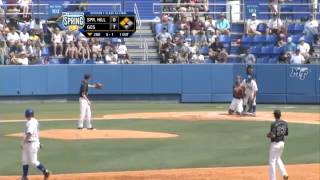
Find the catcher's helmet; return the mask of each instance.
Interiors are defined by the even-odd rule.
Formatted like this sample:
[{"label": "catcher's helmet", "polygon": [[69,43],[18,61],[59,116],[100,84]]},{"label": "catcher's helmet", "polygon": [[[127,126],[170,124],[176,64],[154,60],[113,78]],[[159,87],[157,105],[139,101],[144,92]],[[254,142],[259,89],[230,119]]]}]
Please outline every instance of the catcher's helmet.
[{"label": "catcher's helmet", "polygon": [[252,78],[251,74],[250,76],[249,74],[246,79],[247,84],[248,83],[251,82]]},{"label": "catcher's helmet", "polygon": [[33,109],[29,108],[25,110],[25,117],[27,118],[34,117],[34,113]]}]

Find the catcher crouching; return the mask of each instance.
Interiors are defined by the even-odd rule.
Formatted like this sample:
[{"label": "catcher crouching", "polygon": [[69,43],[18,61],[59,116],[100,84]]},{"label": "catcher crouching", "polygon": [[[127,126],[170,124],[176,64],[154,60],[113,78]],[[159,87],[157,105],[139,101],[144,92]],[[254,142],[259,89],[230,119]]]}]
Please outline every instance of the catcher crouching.
[{"label": "catcher crouching", "polygon": [[231,115],[234,114],[241,115],[243,111],[243,99],[245,90],[243,86],[241,86],[242,78],[240,75],[237,75],[236,78],[235,83],[233,87],[233,98],[231,104],[230,104],[228,113]]}]

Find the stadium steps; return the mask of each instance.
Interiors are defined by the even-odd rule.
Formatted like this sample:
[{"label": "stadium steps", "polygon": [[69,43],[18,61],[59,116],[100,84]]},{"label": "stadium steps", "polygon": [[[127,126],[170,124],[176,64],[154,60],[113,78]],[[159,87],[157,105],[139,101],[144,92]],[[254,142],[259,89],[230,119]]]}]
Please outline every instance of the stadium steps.
[{"label": "stadium steps", "polygon": [[[135,64],[143,64],[147,63],[154,64],[159,64],[160,60],[159,56],[157,52],[157,43],[155,42],[154,35],[152,31],[152,23],[148,22],[142,22],[142,24],[141,28],[138,28],[135,34],[129,38],[126,38],[125,40],[131,60],[133,60]],[[148,52],[147,50],[148,56],[148,63],[144,58],[144,51],[143,44],[144,41],[146,41],[148,45]],[[141,39],[140,36],[140,32],[141,34]]]}]

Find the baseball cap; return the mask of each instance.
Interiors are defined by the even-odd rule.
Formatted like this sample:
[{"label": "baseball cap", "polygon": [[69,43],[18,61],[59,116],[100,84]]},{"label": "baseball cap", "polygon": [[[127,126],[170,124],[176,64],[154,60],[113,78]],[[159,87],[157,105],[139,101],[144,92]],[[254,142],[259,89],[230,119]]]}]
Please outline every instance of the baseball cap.
[{"label": "baseball cap", "polygon": [[292,42],[292,37],[288,37],[287,41],[290,42]]},{"label": "baseball cap", "polygon": [[252,78],[251,74],[250,76],[249,74],[246,79],[246,82],[251,82]]},{"label": "baseball cap", "polygon": [[304,37],[301,37],[299,40],[299,42],[302,41],[304,41]]},{"label": "baseball cap", "polygon": [[256,13],[251,13],[253,14],[251,15],[256,17]]},{"label": "baseball cap", "polygon": [[273,114],[277,117],[281,117],[281,111],[277,109],[275,110],[274,110]]}]

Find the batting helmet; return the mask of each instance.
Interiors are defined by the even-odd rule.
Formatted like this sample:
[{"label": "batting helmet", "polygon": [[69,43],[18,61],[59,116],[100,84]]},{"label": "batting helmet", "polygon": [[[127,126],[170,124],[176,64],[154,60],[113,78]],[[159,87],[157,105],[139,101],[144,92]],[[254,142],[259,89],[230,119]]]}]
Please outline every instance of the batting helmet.
[{"label": "batting helmet", "polygon": [[25,117],[27,118],[34,117],[34,113],[33,109],[29,108],[25,110]]}]

